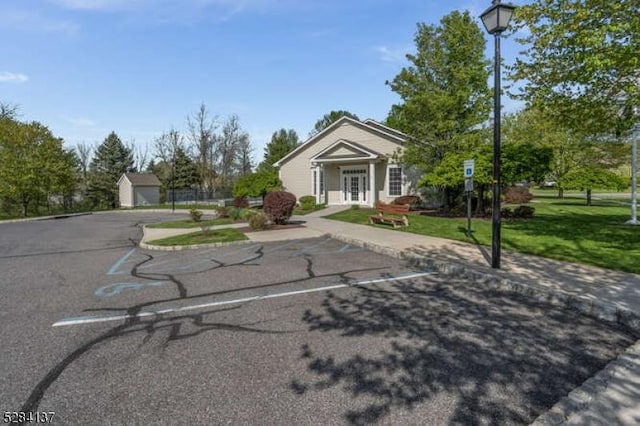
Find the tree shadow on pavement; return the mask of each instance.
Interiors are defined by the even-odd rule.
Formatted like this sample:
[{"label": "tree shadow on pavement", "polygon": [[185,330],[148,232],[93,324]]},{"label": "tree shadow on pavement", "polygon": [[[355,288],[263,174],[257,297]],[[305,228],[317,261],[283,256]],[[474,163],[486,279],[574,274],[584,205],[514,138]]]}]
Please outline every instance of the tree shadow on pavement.
[{"label": "tree shadow on pavement", "polygon": [[[358,288],[351,292],[328,294],[320,311],[307,310],[303,318],[310,330],[336,334],[344,341],[343,349],[331,353],[309,341],[301,349],[301,359],[306,362],[313,379],[291,381],[292,392],[301,395],[339,386],[352,397],[352,409],[342,415],[350,424],[366,424],[383,420],[396,423],[403,412],[418,410],[422,424],[528,424],[635,341],[631,332],[515,295],[472,288],[462,282],[414,280],[383,287]],[[357,343],[374,342],[363,346]],[[355,348],[369,348],[363,352]]]}]

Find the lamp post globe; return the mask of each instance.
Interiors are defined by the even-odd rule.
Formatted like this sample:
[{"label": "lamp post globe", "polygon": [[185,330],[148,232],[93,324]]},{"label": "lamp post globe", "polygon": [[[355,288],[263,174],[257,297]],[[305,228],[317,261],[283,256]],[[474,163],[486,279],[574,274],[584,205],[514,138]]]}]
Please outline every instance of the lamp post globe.
[{"label": "lamp post globe", "polygon": [[494,36],[495,42],[494,65],[494,109],[493,156],[493,173],[492,196],[492,255],[491,264],[492,268],[500,269],[501,260],[501,226],[500,203],[500,191],[501,133],[501,109],[500,48],[500,38],[503,31],[507,29],[515,7],[509,4],[502,4],[500,0],[493,0],[492,5],[480,15],[481,19],[488,33]]}]

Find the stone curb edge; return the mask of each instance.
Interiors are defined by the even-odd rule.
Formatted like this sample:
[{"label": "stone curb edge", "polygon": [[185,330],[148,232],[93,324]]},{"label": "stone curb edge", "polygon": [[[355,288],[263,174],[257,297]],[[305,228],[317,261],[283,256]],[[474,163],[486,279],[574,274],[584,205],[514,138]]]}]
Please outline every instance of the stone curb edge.
[{"label": "stone curb edge", "polygon": [[[421,266],[433,269],[445,275],[471,279],[476,283],[495,289],[504,290],[521,294],[554,305],[568,308],[599,320],[618,323],[628,327],[635,331],[640,331],[640,316],[634,312],[599,302],[582,300],[574,296],[549,290],[534,288],[529,285],[475,270],[453,262],[429,258],[405,251],[391,248],[338,234],[329,233],[329,237],[367,249],[377,253],[412,262]],[[590,402],[606,389],[610,380],[627,375],[630,367],[636,364],[640,365],[640,339],[604,368],[557,402],[551,409],[540,415],[531,426],[556,426],[565,423],[571,416],[585,410]]]},{"label": "stone curb edge", "polygon": [[619,378],[624,378],[629,376],[631,368],[637,370],[640,363],[640,340],[621,354],[614,360],[610,362],[601,370],[567,395],[558,402],[548,411],[537,418],[531,425],[534,426],[556,426],[564,424],[575,414],[582,412],[588,409],[588,405],[596,399],[600,394],[606,390],[610,382]]},{"label": "stone curb edge", "polygon": [[161,246],[153,245],[146,243],[140,242],[138,247],[149,250],[162,251],[179,251],[192,249],[211,248],[230,246],[237,245],[247,244],[253,242],[250,240],[240,240],[238,241],[224,242],[216,243],[212,243],[192,245],[172,246]]},{"label": "stone curb edge", "polygon": [[26,222],[30,222],[51,220],[62,219],[72,217],[76,217],[90,215],[94,214],[96,212],[82,212],[78,213],[69,213],[56,215],[44,216],[31,217],[14,219],[0,220],[0,224],[19,223]]}]

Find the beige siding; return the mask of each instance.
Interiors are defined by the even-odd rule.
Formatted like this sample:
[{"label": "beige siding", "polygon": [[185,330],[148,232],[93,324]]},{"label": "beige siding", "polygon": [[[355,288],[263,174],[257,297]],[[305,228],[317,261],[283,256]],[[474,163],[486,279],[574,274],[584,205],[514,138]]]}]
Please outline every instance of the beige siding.
[{"label": "beige siding", "polygon": [[[346,122],[330,131],[317,140],[297,152],[280,167],[282,181],[286,190],[293,193],[297,197],[312,194],[311,182],[311,158],[341,139],[359,144],[372,150],[388,156],[392,155],[401,145],[392,139],[348,122]],[[325,165],[329,204],[341,203],[339,175],[339,169],[333,165]],[[380,198],[386,197],[386,181],[383,177],[386,172],[386,162],[377,163],[376,187],[380,188],[379,192]],[[364,161],[358,164],[368,165],[368,162]]]},{"label": "beige siding", "polygon": [[132,192],[132,187],[130,182],[126,178],[121,181],[119,188],[119,197],[120,207],[133,207]]},{"label": "beige siding", "polygon": [[155,205],[159,204],[159,187],[135,187],[135,206]]},{"label": "beige siding", "polygon": [[351,155],[360,154],[355,151],[344,146],[341,146],[337,148],[322,156],[325,158],[329,157],[338,156]]}]

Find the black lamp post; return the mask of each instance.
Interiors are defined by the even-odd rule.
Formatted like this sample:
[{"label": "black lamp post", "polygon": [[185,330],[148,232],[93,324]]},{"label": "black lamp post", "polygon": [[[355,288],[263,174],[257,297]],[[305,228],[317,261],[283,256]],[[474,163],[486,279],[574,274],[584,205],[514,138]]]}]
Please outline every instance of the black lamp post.
[{"label": "black lamp post", "polygon": [[174,145],[173,151],[172,172],[172,212],[175,212],[175,182],[176,166],[175,147]]},{"label": "black lamp post", "polygon": [[515,7],[509,4],[501,4],[501,0],[493,0],[492,6],[483,12],[480,17],[488,33],[494,35],[495,40],[494,71],[494,105],[493,166],[492,209],[492,268],[500,268],[501,244],[500,187],[500,163],[501,155],[500,151],[501,139],[500,127],[501,121],[501,104],[500,100],[501,96],[500,75],[500,37],[502,32],[507,29],[510,20]]}]

